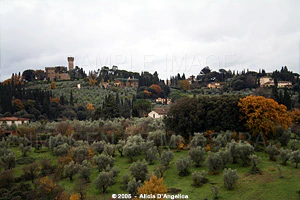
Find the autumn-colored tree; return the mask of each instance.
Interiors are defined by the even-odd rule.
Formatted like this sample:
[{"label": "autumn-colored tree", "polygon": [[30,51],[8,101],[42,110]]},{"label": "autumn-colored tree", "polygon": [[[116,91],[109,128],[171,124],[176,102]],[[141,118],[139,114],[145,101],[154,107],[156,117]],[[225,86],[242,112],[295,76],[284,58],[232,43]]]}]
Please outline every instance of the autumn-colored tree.
[{"label": "autumn-colored tree", "polygon": [[145,95],[146,97],[150,97],[152,93],[147,90],[144,90]]},{"label": "autumn-colored tree", "polygon": [[56,82],[54,81],[52,81],[50,87],[50,89],[56,89]]},{"label": "autumn-colored tree", "polygon": [[158,194],[166,194],[168,191],[166,187],[163,183],[163,177],[159,179],[154,175],[152,175],[149,181],[145,181],[145,182],[144,186],[140,187],[138,190],[138,194],[152,194],[156,196]]},{"label": "autumn-colored tree", "polygon": [[290,116],[292,117],[293,123],[298,124],[300,124],[300,109],[294,109],[294,110],[290,112]]},{"label": "autumn-colored tree", "polygon": [[60,98],[58,98],[50,97],[50,103],[53,102],[58,102],[56,103],[60,104]]},{"label": "autumn-colored tree", "polygon": [[178,87],[183,90],[185,91],[190,90],[190,82],[187,80],[179,80],[178,83]]},{"label": "autumn-colored tree", "polygon": [[97,82],[96,78],[95,80],[92,76],[90,76],[88,84],[92,86],[95,86]]},{"label": "autumn-colored tree", "polygon": [[77,193],[73,194],[72,194],[69,199],[70,200],[80,200],[79,194]]},{"label": "autumn-colored tree", "polygon": [[253,136],[260,134],[266,139],[276,134],[275,128],[280,125],[284,130],[288,128],[292,120],[289,114],[288,114],[286,106],[279,104],[275,101],[273,99],[269,99],[261,96],[253,96],[251,95],[244,98],[241,98],[238,104],[243,115],[240,119],[245,120],[245,125],[247,129],[251,132]]},{"label": "autumn-colored tree", "polygon": [[13,99],[11,102],[13,107],[17,108],[16,109],[16,111],[19,111],[25,108],[24,107],[22,100],[18,99]]},{"label": "autumn-colored tree", "polygon": [[95,109],[92,103],[89,103],[86,105],[86,109],[90,112],[94,110]]},{"label": "autumn-colored tree", "polygon": [[157,95],[158,95],[163,92],[160,86],[156,84],[152,84],[149,88],[149,89],[153,89]]},{"label": "autumn-colored tree", "polygon": [[46,176],[39,179],[39,181],[40,188],[41,188],[43,192],[48,193],[52,193],[54,190],[56,186],[57,185],[53,182],[52,178],[51,180],[48,176]]}]

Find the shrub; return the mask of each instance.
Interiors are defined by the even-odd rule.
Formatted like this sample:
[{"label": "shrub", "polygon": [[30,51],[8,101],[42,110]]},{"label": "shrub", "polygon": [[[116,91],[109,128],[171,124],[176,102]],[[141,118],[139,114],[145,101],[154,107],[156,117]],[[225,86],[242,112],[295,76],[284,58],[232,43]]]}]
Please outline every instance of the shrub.
[{"label": "shrub", "polygon": [[225,188],[230,189],[228,190],[232,190],[233,189],[233,185],[235,184],[239,177],[238,178],[237,172],[236,170],[232,170],[231,168],[227,169],[224,169],[223,178]]},{"label": "shrub", "polygon": [[291,154],[291,150],[282,148],[278,151],[280,152],[279,156],[281,160],[281,162],[283,165],[287,165],[286,164],[289,159]]},{"label": "shrub", "polygon": [[216,153],[208,152],[208,156],[206,162],[208,169],[211,174],[218,174],[218,170],[222,169],[223,165],[223,162],[221,157],[220,154]]},{"label": "shrub", "polygon": [[243,162],[243,166],[248,166],[250,162],[251,161],[249,157],[254,151],[254,147],[248,143],[246,142],[240,142],[242,141],[239,142],[237,147],[239,156],[238,156]]},{"label": "shrub", "polygon": [[187,176],[191,173],[189,171],[190,163],[190,159],[189,157],[185,157],[181,156],[176,162],[175,164],[176,168],[179,172],[179,176]]},{"label": "shrub", "polygon": [[190,147],[193,148],[200,146],[201,147],[206,147],[207,143],[207,139],[204,137],[203,133],[195,133],[193,138],[190,143]]},{"label": "shrub", "polygon": [[250,171],[251,174],[260,174],[262,173],[261,170],[256,166],[260,163],[261,159],[261,158],[256,155],[252,154],[254,155],[250,155],[249,157],[251,160],[253,166],[252,167]]},{"label": "shrub", "polygon": [[2,163],[5,170],[11,169],[15,167],[16,163],[16,157],[14,153],[12,152],[7,154],[3,156],[2,157]]},{"label": "shrub", "polygon": [[270,143],[268,147],[266,147],[266,152],[269,156],[269,159],[272,161],[276,161],[276,157],[275,156],[280,154],[280,153],[276,146],[271,144]]},{"label": "shrub", "polygon": [[230,152],[228,148],[222,147],[222,149],[221,147],[217,153],[221,158],[222,159],[223,167],[222,166],[223,170],[230,161],[231,161],[231,157]]},{"label": "shrub", "polygon": [[288,130],[283,130],[282,127],[277,127],[276,130],[276,135],[280,136],[279,137],[278,140],[279,140],[282,146],[287,146],[288,143],[291,138],[291,128],[286,129]]},{"label": "shrub", "polygon": [[292,151],[294,151],[298,150],[299,146],[299,143],[297,139],[293,139],[292,141],[291,139],[290,146]]},{"label": "shrub", "polygon": [[199,187],[208,182],[208,179],[206,178],[207,174],[203,169],[202,172],[198,172],[196,171],[192,174],[193,186],[198,187]]},{"label": "shrub", "polygon": [[294,167],[298,168],[298,164],[300,161],[300,150],[296,150],[298,151],[293,151],[290,156],[290,160],[291,162],[296,164],[296,166]]}]

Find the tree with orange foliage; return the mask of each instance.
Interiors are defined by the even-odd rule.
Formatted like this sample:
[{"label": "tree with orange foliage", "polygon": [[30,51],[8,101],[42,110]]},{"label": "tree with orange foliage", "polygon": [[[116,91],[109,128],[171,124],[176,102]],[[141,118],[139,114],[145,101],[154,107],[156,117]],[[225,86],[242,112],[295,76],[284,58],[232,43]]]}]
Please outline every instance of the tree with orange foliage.
[{"label": "tree with orange foliage", "polygon": [[90,112],[94,110],[94,107],[92,103],[88,103],[86,106],[86,109]]},{"label": "tree with orange foliage", "polygon": [[22,100],[18,99],[13,99],[11,102],[13,107],[17,108],[16,109],[16,111],[19,111],[25,108],[24,107]]},{"label": "tree with orange foliage", "polygon": [[[138,190],[138,194],[143,195],[147,194],[149,195],[151,194],[157,196],[159,194],[166,194],[168,191],[166,187],[163,183],[163,177],[159,179],[154,175],[152,175],[149,181],[145,181],[144,186],[140,187]],[[163,199],[165,198],[160,198]]]},{"label": "tree with orange foliage", "polygon": [[179,80],[178,83],[178,87],[183,90],[185,91],[190,90],[190,82],[187,80]]},{"label": "tree with orange foliage", "polygon": [[161,94],[163,92],[160,86],[156,84],[152,84],[149,88],[149,89],[153,89],[157,95]]},{"label": "tree with orange foliage", "polygon": [[69,199],[70,200],[80,200],[79,194],[77,193],[73,194],[72,194]]},{"label": "tree with orange foliage", "polygon": [[60,98],[58,98],[50,97],[50,103],[53,102],[58,102],[56,103],[60,104]]},{"label": "tree with orange foliage", "polygon": [[262,134],[263,138],[266,139],[269,137],[275,136],[276,132],[275,128],[280,125],[285,131],[291,123],[292,119],[288,113],[286,106],[279,104],[275,101],[273,99],[269,99],[261,96],[253,96],[251,95],[244,98],[241,98],[238,104],[243,115],[240,119],[245,120],[245,125],[247,129],[251,132],[253,136],[257,136],[258,134]]}]

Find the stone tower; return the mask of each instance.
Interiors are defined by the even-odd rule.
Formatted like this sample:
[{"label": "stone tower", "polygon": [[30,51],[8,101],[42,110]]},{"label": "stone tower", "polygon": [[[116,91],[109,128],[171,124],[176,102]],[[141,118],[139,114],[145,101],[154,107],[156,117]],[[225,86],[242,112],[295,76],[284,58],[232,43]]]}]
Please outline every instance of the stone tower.
[{"label": "stone tower", "polygon": [[74,69],[74,57],[68,57],[68,67],[69,69],[68,68],[69,71]]}]

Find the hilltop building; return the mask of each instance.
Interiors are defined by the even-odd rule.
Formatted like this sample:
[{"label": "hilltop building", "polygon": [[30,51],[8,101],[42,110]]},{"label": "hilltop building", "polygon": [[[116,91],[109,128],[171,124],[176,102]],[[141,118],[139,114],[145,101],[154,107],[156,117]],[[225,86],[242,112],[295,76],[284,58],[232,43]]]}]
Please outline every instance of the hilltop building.
[{"label": "hilltop building", "polygon": [[[260,80],[260,87],[270,87],[275,86],[275,84],[274,79],[273,79],[270,77],[261,77]],[[277,86],[279,88],[288,88],[292,87],[292,82],[288,81],[278,81]]]},{"label": "hilltop building", "polygon": [[[49,81],[58,80],[70,80],[70,75],[69,75],[67,67],[63,66],[56,66],[54,67],[47,67],[45,68],[46,74],[46,79],[51,80]],[[69,70],[73,70],[74,68],[74,57],[68,57],[67,60],[68,60],[68,64]]]},{"label": "hilltop building", "polygon": [[128,77],[130,78],[116,78],[114,81],[114,86],[119,87],[138,87],[139,83],[139,79],[132,78]]}]

